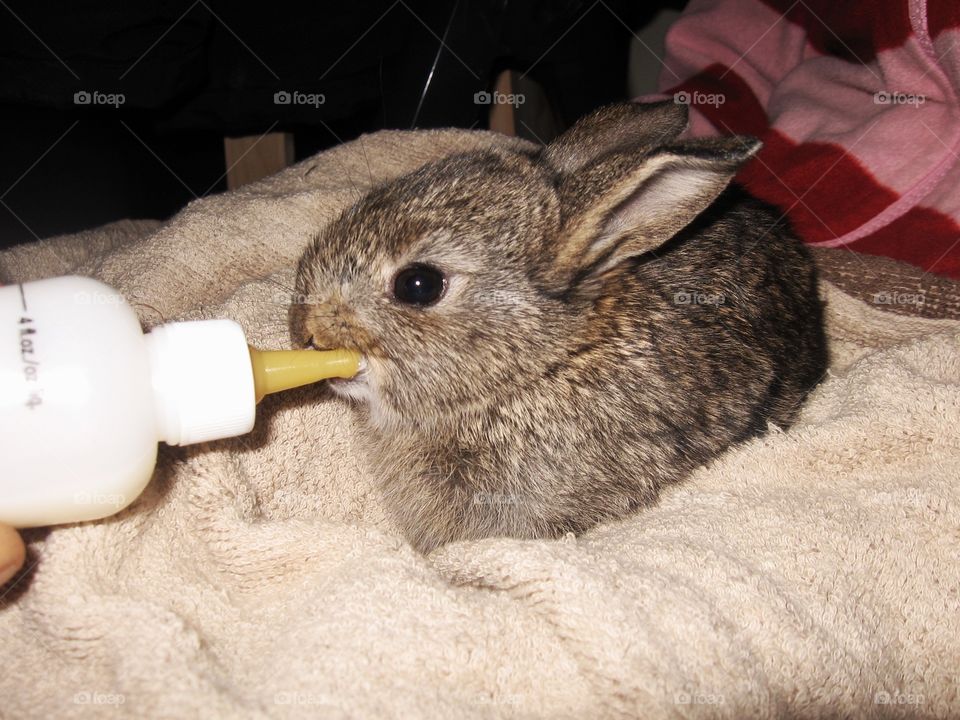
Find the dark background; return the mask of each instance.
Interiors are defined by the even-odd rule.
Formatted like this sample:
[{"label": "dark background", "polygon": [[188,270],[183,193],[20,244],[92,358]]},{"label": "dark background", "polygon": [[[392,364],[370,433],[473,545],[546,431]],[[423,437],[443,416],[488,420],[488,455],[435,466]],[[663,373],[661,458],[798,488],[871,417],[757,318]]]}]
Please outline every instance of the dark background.
[{"label": "dark background", "polygon": [[[512,69],[543,90],[553,122],[543,133],[561,129],[595,107],[626,96],[627,54],[632,34],[658,7],[619,0],[538,2],[476,1],[433,3],[411,0],[338,3],[236,3],[196,0],[135,3],[109,0],[97,2],[6,2],[0,10],[0,246],[81,230],[122,218],[167,218],[193,198],[227,189],[223,138],[283,131],[293,133],[297,159],[380,128],[486,127],[488,107],[474,103],[475,92],[491,89],[500,70]],[[323,93],[321,106],[275,104],[275,92]],[[77,104],[75,97],[80,92],[124,95],[123,105]]]}]

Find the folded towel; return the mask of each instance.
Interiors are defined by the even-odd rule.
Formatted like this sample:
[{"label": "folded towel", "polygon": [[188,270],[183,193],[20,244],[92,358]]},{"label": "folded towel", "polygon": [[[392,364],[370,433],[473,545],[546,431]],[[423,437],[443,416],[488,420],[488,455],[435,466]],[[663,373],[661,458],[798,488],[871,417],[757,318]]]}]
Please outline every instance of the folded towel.
[{"label": "folded towel", "polygon": [[[386,518],[345,408],[309,387],[264,400],[253,434],[204,446],[164,449],[152,484],[132,508],[103,521],[29,532],[29,571],[0,591],[1,713],[4,717],[335,718],[428,717],[888,717],[894,714],[947,717],[960,715],[956,670],[960,665],[960,352],[960,322],[888,314],[824,284],[832,357],[830,376],[813,395],[794,428],[750,441],[666,492],[659,504],[576,537],[538,541],[495,539],[454,544],[425,557],[413,552]],[[271,349],[287,345],[286,315],[295,259],[314,233],[369,185],[451,152],[518,142],[484,132],[381,132],[311,158],[259,183],[193,203],[166,224],[128,222],[0,253],[0,279],[9,282],[72,272],[96,276],[127,294],[147,326],[176,318],[233,317],[245,327],[252,342]]]}]

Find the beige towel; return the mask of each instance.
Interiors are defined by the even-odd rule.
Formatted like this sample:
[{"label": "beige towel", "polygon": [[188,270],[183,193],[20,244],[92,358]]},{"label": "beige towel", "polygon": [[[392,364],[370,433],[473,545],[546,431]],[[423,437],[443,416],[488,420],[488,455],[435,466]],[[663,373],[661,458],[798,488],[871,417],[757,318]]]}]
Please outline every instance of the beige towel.
[{"label": "beige towel", "polygon": [[[960,323],[884,314],[825,284],[833,361],[830,373],[790,433],[773,432],[726,455],[641,513],[559,541],[492,540],[454,544],[423,558],[410,550],[387,521],[355,444],[348,412],[307,389],[264,401],[252,435],[205,446],[164,450],[151,487],[128,511],[104,521],[29,533],[31,571],[5,592],[0,611],[0,714],[6,718],[87,717],[241,718],[315,716],[337,718],[422,717],[960,717]],[[126,294],[149,326],[166,319],[226,316],[239,320],[259,346],[283,347],[292,264],[315,231],[368,185],[450,152],[510,141],[483,132],[383,132],[314,157],[260,183],[193,203],[168,224],[125,223],[0,254],[0,279],[9,282],[72,272],[97,276]]]}]

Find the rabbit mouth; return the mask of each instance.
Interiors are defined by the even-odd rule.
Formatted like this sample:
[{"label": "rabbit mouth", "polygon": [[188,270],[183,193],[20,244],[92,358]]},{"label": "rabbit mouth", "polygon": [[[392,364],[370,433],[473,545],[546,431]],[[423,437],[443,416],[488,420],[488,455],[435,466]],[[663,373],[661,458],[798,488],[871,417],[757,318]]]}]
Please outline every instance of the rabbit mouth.
[{"label": "rabbit mouth", "polygon": [[357,374],[351,378],[331,378],[327,380],[328,386],[337,394],[341,396],[364,402],[369,402],[372,398],[372,393],[369,381],[369,374],[367,364],[365,358],[360,361],[360,368]]}]

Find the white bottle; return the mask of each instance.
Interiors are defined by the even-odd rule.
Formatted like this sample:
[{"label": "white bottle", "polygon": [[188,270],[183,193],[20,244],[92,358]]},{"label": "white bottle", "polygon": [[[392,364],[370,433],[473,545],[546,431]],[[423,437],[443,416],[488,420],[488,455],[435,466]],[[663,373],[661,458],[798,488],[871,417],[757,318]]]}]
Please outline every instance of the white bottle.
[{"label": "white bottle", "polygon": [[259,351],[248,346],[242,328],[230,319],[169,323],[144,334],[135,313],[115,290],[90,278],[59,277],[0,288],[0,523],[23,527],[92,520],[118,512],[140,494],[153,474],[158,441],[183,445],[240,435],[253,429],[256,402],[265,394],[330,377],[351,377],[358,371],[359,355],[351,351]]}]

